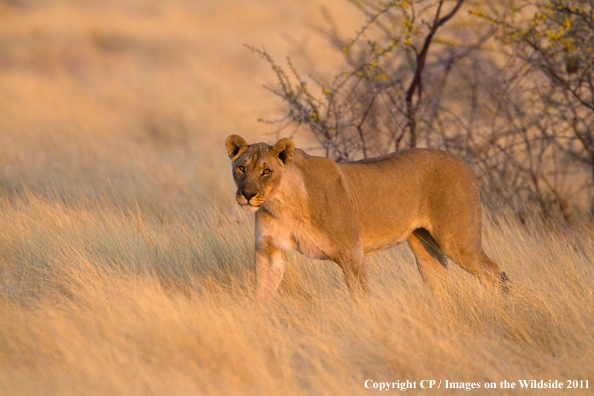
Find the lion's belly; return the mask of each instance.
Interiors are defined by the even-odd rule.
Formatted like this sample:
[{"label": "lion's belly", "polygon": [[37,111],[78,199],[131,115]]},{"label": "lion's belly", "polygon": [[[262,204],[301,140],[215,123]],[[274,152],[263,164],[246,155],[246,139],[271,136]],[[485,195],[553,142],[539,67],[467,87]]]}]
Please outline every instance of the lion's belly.
[{"label": "lion's belly", "polygon": [[423,217],[415,218],[408,218],[404,217],[394,221],[386,221],[378,225],[366,227],[363,225],[360,230],[363,241],[364,254],[368,255],[391,248],[405,241],[415,229],[429,227],[428,219]]},{"label": "lion's belly", "polygon": [[388,235],[383,237],[369,238],[363,238],[363,248],[365,255],[368,255],[391,248],[401,243],[406,240],[412,231],[411,229],[409,233],[407,229],[407,232],[402,232],[395,235]]}]

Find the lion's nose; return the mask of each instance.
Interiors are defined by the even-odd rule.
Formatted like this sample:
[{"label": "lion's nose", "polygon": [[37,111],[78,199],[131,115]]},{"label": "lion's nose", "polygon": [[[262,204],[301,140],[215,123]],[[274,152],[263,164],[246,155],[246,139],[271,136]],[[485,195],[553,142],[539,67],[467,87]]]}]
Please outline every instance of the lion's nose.
[{"label": "lion's nose", "polygon": [[257,193],[255,192],[248,191],[242,190],[242,193],[244,196],[248,201],[253,197],[257,195]]}]

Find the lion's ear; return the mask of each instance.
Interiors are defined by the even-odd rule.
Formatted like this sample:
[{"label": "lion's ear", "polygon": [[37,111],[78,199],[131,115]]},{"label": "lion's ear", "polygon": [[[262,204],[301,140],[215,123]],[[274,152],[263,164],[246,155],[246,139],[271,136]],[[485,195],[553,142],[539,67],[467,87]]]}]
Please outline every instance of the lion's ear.
[{"label": "lion's ear", "polygon": [[226,146],[228,151],[229,157],[233,160],[237,159],[240,156],[247,150],[248,146],[247,142],[241,137],[237,135],[232,135],[227,138],[226,142]]},{"label": "lion's ear", "polygon": [[286,165],[291,160],[294,150],[294,143],[290,140],[286,138],[282,138],[276,143],[272,149],[272,153],[276,156]]}]

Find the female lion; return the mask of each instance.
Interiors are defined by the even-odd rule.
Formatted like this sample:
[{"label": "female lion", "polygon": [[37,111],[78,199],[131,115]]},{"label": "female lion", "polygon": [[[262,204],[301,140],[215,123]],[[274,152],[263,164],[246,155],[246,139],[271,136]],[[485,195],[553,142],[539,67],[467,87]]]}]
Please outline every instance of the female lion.
[{"label": "female lion", "polygon": [[367,291],[368,285],[364,255],[387,249],[407,239],[414,253],[421,276],[432,287],[439,287],[447,270],[447,257],[478,278],[489,287],[506,280],[505,274],[499,272],[498,265],[487,256],[481,247],[481,215],[480,194],[475,176],[469,166],[460,159],[444,151],[432,149],[409,149],[371,159],[347,163],[337,163],[327,158],[309,156],[287,139],[281,139],[273,146],[262,143],[249,145],[239,135],[231,135],[225,143],[232,162],[233,176],[237,187],[236,200],[243,207],[256,212],[256,272],[257,294],[264,301],[273,297],[282,279],[285,267],[285,252],[294,249],[311,258],[332,260],[342,267],[350,292]]}]

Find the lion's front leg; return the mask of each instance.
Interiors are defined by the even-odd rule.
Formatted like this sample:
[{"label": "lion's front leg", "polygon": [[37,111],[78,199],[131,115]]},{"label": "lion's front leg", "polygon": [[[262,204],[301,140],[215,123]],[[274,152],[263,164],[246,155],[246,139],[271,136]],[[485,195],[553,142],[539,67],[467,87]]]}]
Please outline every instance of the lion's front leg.
[{"label": "lion's front leg", "polygon": [[285,268],[285,252],[274,246],[272,238],[265,236],[258,239],[256,243],[256,289],[258,298],[262,301],[267,302],[273,298],[282,280]]},{"label": "lion's front leg", "polygon": [[339,264],[345,276],[348,289],[353,297],[364,296],[369,294],[369,289],[367,271],[367,267],[365,261],[364,254],[361,246],[347,251],[340,252],[334,259],[335,262]]}]

